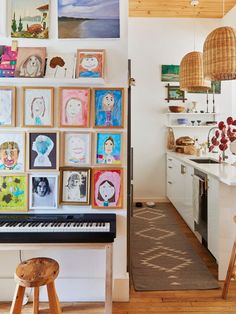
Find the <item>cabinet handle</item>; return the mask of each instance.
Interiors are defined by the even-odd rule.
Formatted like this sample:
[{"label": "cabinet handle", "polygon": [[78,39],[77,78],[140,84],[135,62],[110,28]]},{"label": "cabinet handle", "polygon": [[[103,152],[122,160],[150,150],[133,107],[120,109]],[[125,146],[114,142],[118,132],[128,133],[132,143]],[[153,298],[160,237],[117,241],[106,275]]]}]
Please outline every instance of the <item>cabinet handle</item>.
[{"label": "cabinet handle", "polygon": [[172,159],[170,158],[167,159],[170,161],[172,161]]},{"label": "cabinet handle", "polygon": [[172,166],[168,166],[169,170],[170,169],[174,168]]},{"label": "cabinet handle", "polygon": [[172,184],[172,182],[170,181],[168,181],[168,184]]},{"label": "cabinet handle", "polygon": [[181,174],[186,174],[186,167],[183,165],[181,165]]}]

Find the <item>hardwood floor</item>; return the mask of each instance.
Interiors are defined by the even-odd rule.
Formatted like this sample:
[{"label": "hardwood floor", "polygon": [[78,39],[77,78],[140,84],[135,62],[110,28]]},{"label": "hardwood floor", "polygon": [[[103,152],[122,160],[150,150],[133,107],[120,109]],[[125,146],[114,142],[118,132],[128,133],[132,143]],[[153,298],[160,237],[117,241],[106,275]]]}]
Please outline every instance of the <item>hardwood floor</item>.
[{"label": "hardwood floor", "polygon": [[[131,289],[130,302],[126,303],[113,302],[113,314],[156,314],[169,313],[176,314],[180,313],[191,314],[200,314],[204,313],[215,314],[221,314],[236,313],[236,281],[231,283],[227,300],[223,300],[221,297],[222,289],[211,290],[183,291],[164,291],[142,292],[137,292]],[[201,245],[180,217],[176,212],[176,216],[182,229],[198,253],[203,259],[214,276],[217,276],[217,266],[213,258],[205,248],[201,246]],[[67,303],[62,305],[63,309],[63,313],[70,314],[82,313],[97,314],[103,313],[103,304],[87,303],[75,303],[71,304]],[[10,305],[1,303],[0,306],[0,313],[5,314],[9,313]],[[32,313],[32,304],[28,304],[23,309],[22,314],[27,314]],[[41,314],[48,314],[49,312],[47,304],[40,304]],[[220,286],[223,287],[223,282],[220,282]]]}]

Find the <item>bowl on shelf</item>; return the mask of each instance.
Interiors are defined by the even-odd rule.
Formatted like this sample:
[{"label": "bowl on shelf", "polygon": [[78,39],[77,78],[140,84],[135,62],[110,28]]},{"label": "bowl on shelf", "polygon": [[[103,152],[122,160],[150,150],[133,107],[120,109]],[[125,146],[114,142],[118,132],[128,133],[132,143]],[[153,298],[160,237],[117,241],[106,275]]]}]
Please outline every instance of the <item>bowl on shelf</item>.
[{"label": "bowl on shelf", "polygon": [[174,113],[178,113],[183,112],[185,111],[185,107],[181,106],[169,106],[169,111]]},{"label": "bowl on shelf", "polygon": [[187,125],[188,123],[188,119],[184,118],[181,118],[177,119],[178,126],[179,125]]}]

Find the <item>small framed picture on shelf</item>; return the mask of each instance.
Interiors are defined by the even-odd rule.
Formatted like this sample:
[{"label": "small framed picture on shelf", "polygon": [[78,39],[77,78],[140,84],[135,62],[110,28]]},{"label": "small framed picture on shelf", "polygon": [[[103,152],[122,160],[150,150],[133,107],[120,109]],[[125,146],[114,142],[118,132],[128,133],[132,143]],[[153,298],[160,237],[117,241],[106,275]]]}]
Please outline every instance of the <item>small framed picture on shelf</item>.
[{"label": "small framed picture on shelf", "polygon": [[177,101],[181,100],[182,102],[186,102],[184,101],[188,99],[185,98],[185,92],[181,90],[180,91],[180,86],[172,86],[169,84],[166,85],[167,91],[167,98],[164,100],[168,100],[166,101],[168,102],[172,100],[179,100]]},{"label": "small framed picture on shelf", "polygon": [[60,204],[83,205],[90,205],[90,176],[91,168],[69,168],[62,167],[60,170]]},{"label": "small framed picture on shelf", "polygon": [[22,127],[54,127],[54,87],[23,87],[22,110]]},{"label": "small framed picture on shelf", "polygon": [[61,127],[76,127],[85,128],[89,127],[90,115],[90,88],[72,87],[61,87],[59,90],[59,123]]},{"label": "small framed picture on shelf", "polygon": [[56,209],[58,206],[58,176],[56,175],[44,174],[39,174],[35,175],[30,175],[29,178],[29,207],[32,209]]},{"label": "small framed picture on shelf", "polygon": [[0,172],[24,172],[25,170],[25,133],[23,132],[0,132]]},{"label": "small framed picture on shelf", "polygon": [[0,90],[0,127],[15,127],[16,123],[16,87],[2,87],[1,85]]},{"label": "small framed picture on shelf", "polygon": [[96,133],[96,164],[109,165],[121,165],[122,151],[122,134],[120,133]]},{"label": "small framed picture on shelf", "polygon": [[28,160],[28,169],[31,170],[54,170],[54,171],[59,169],[59,132],[29,132],[27,135],[28,138],[27,143],[28,150],[27,154]]},{"label": "small framed picture on shelf", "polygon": [[84,50],[77,50],[77,55],[76,74],[76,78],[94,78],[92,79],[100,78],[104,79],[105,57],[105,50],[86,49]]},{"label": "small framed picture on shelf", "polygon": [[18,174],[6,174],[2,175],[1,173],[0,178],[0,187],[1,185],[0,194],[0,212],[3,211],[10,211],[19,212],[23,211],[24,212],[28,210],[28,184],[27,175]]},{"label": "small framed picture on shelf", "polygon": [[123,128],[124,124],[124,88],[94,88],[94,108],[95,114],[94,121],[94,127],[99,128]]},{"label": "small framed picture on shelf", "polygon": [[123,183],[123,169],[107,168],[94,168],[92,175],[92,207],[95,208],[114,208],[114,209],[118,208],[122,208]]},{"label": "small framed picture on shelf", "polygon": [[70,79],[74,78],[75,68],[75,57],[74,53],[57,53],[59,54],[53,53],[48,53],[47,56],[46,75],[44,76],[48,78],[63,79]]},{"label": "small framed picture on shelf", "polygon": [[62,147],[64,148],[63,151],[63,162],[65,166],[87,166],[91,164],[91,133],[73,132],[64,132],[63,135],[63,143]]}]

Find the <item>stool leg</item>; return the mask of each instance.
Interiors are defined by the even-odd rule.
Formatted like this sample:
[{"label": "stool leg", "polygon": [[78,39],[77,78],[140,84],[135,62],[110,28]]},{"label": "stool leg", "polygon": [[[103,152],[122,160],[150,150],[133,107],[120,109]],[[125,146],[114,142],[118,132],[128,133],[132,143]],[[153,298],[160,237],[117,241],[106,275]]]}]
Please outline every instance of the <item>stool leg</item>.
[{"label": "stool leg", "polygon": [[39,287],[35,287],[34,289],[34,293],[33,308],[33,312],[34,314],[38,314],[39,312]]},{"label": "stool leg", "polygon": [[24,297],[25,287],[23,287],[19,285],[17,285],[15,292],[15,293],[11,307],[10,312],[9,314],[20,314],[21,312],[23,300]]},{"label": "stool leg", "polygon": [[233,247],[229,264],[226,277],[224,284],[222,295],[222,298],[225,299],[227,298],[228,291],[230,283],[232,277],[232,273],[235,265],[236,257],[236,241],[235,239]]},{"label": "stool leg", "polygon": [[48,284],[47,285],[48,296],[49,300],[50,314],[61,314],[61,310],[60,303],[59,303],[55,288],[55,285],[53,281],[52,283]]}]

